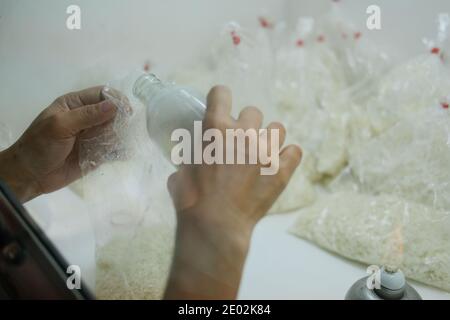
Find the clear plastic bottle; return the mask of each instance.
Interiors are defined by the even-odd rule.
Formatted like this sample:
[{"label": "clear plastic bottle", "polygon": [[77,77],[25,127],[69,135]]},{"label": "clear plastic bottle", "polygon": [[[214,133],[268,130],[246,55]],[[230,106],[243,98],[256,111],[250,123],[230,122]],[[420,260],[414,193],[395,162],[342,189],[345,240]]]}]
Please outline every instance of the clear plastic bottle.
[{"label": "clear plastic bottle", "polygon": [[174,130],[182,128],[190,131],[193,138],[194,121],[202,121],[206,110],[205,98],[190,88],[164,82],[159,79],[153,74],[143,74],[135,83],[133,87],[133,94],[143,103],[146,108],[147,114],[147,129],[150,137],[162,151],[165,156],[170,160],[171,151],[176,142],[171,142],[171,136]]}]

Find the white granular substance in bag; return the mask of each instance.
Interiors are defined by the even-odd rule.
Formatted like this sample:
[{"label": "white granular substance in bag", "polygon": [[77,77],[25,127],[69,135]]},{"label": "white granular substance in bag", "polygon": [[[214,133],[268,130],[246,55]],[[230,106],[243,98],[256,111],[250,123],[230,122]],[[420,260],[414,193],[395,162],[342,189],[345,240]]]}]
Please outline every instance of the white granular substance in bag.
[{"label": "white granular substance in bag", "polygon": [[378,134],[387,130],[410,113],[418,112],[433,105],[439,104],[442,100],[449,95],[450,81],[449,72],[449,68],[445,66],[439,57],[430,54],[419,56],[396,67],[384,77],[380,79],[378,91],[367,103],[367,111],[370,118],[372,128]]},{"label": "white granular substance in bag", "polygon": [[352,192],[337,192],[330,195],[324,196],[312,206],[303,210],[295,224],[291,229],[292,233],[312,241],[324,248],[339,253],[347,258],[368,264],[381,265],[379,264],[395,265],[401,268],[405,275],[413,279],[450,291],[450,216],[442,211],[433,210],[428,207],[417,203],[405,201],[394,196],[373,196],[360,194]]},{"label": "white granular substance in bag", "polygon": [[381,135],[360,146],[358,151],[352,156],[351,165],[354,174],[360,182],[363,190],[373,193],[397,194],[405,199],[422,203],[430,207],[445,211],[450,213],[450,172],[449,168],[450,160],[450,114],[447,110],[437,107],[432,107],[416,113],[409,113],[393,127]]},{"label": "white granular substance in bag", "polygon": [[140,230],[131,238],[126,238],[116,237],[105,246],[97,250],[96,295],[98,299],[149,299],[154,300],[162,298],[170,269],[174,242],[174,229],[166,225],[155,225]]},{"label": "white granular substance in bag", "polygon": [[388,264],[400,267],[408,277],[450,292],[450,249],[449,245],[450,227],[449,176],[450,150],[450,113],[440,101],[447,101],[450,90],[450,72],[438,57],[429,55],[417,58],[398,67],[380,79],[379,89],[366,105],[349,113],[350,125],[350,134],[347,146],[348,168],[329,185],[329,193],[321,194],[314,205],[301,211],[298,219],[291,230],[294,234],[312,241],[323,247],[353,260],[376,265]]}]

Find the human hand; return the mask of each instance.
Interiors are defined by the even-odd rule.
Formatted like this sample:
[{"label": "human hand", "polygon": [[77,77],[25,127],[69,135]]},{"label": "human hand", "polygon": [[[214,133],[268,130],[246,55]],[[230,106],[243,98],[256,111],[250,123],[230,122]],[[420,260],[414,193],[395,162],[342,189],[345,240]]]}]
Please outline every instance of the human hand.
[{"label": "human hand", "polygon": [[99,133],[99,129],[109,124],[115,116],[117,111],[115,105],[109,101],[104,100],[102,93],[104,87],[101,86],[67,94],[58,98],[36,118],[17,142],[8,149],[0,153],[0,178],[5,181],[16,195],[20,201],[25,202],[41,194],[52,192],[61,188],[80,178],[81,172],[79,165],[78,148],[78,139],[82,136],[92,136]]},{"label": "human hand", "polygon": [[[227,299],[236,297],[242,271],[252,231],[257,222],[265,215],[285,187],[301,160],[301,151],[298,146],[290,145],[281,150],[279,157],[279,172],[271,176],[263,176],[260,172],[261,164],[248,165],[195,165],[183,166],[169,178],[168,185],[177,212],[178,222],[176,248],[172,271],[165,298],[188,298]],[[231,92],[225,87],[214,87],[208,97],[207,110],[203,124],[204,129],[213,128],[219,129],[225,138],[225,129],[257,129],[261,127],[263,115],[258,109],[251,107],[244,109],[236,121],[230,116],[231,106]],[[284,127],[278,123],[271,123],[267,129],[279,129],[279,146],[283,145],[286,133]]]},{"label": "human hand", "polygon": [[[288,183],[291,176],[299,164],[301,157],[301,149],[295,145],[291,145],[284,148],[280,153],[280,165],[278,173],[274,175],[261,175],[260,170],[261,165],[216,165],[195,165],[183,166],[169,178],[168,186],[180,219],[192,219],[212,225],[218,225],[222,228],[244,230],[251,230],[261,217],[265,215]],[[210,128],[220,129],[224,138],[226,129],[260,129],[263,121],[263,115],[256,107],[246,107],[235,121],[230,115],[231,109],[231,93],[227,87],[214,87],[208,97],[207,110],[203,124],[204,131]],[[277,129],[279,133],[279,146],[283,145],[286,134],[285,128],[279,123],[272,123],[268,126],[269,140],[271,129]],[[235,143],[235,154],[242,151],[236,149],[237,144]],[[211,208],[216,208],[212,213]]]}]

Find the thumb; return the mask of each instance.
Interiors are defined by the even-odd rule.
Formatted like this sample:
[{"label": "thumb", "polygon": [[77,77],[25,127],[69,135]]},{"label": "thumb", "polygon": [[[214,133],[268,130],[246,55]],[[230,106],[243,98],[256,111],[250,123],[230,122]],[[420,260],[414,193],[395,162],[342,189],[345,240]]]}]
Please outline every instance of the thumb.
[{"label": "thumb", "polygon": [[107,122],[115,117],[117,111],[117,107],[109,100],[105,100],[97,104],[89,105],[73,109],[68,112],[64,113],[63,120],[65,125],[73,134],[77,134],[83,130],[98,126]]}]

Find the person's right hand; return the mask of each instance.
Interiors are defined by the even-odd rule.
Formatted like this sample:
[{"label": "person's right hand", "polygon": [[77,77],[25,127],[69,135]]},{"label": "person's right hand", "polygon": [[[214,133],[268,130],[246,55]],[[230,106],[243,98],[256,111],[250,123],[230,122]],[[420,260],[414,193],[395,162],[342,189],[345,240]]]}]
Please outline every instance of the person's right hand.
[{"label": "person's right hand", "polygon": [[[169,178],[168,186],[176,208],[178,220],[177,241],[172,273],[166,293],[166,298],[235,298],[252,231],[257,222],[266,214],[285,187],[301,160],[301,149],[294,145],[289,145],[280,151],[279,172],[272,176],[262,176],[260,172],[261,165],[198,165],[184,166]],[[237,120],[230,116],[232,101],[231,93],[228,88],[219,86],[212,89],[208,97],[207,110],[203,124],[204,128],[215,128],[220,130],[225,138],[225,129],[257,129],[261,127],[263,115],[257,108],[251,107],[244,109]],[[271,123],[267,129],[279,129],[280,148],[284,142],[286,131],[280,123]]]}]

